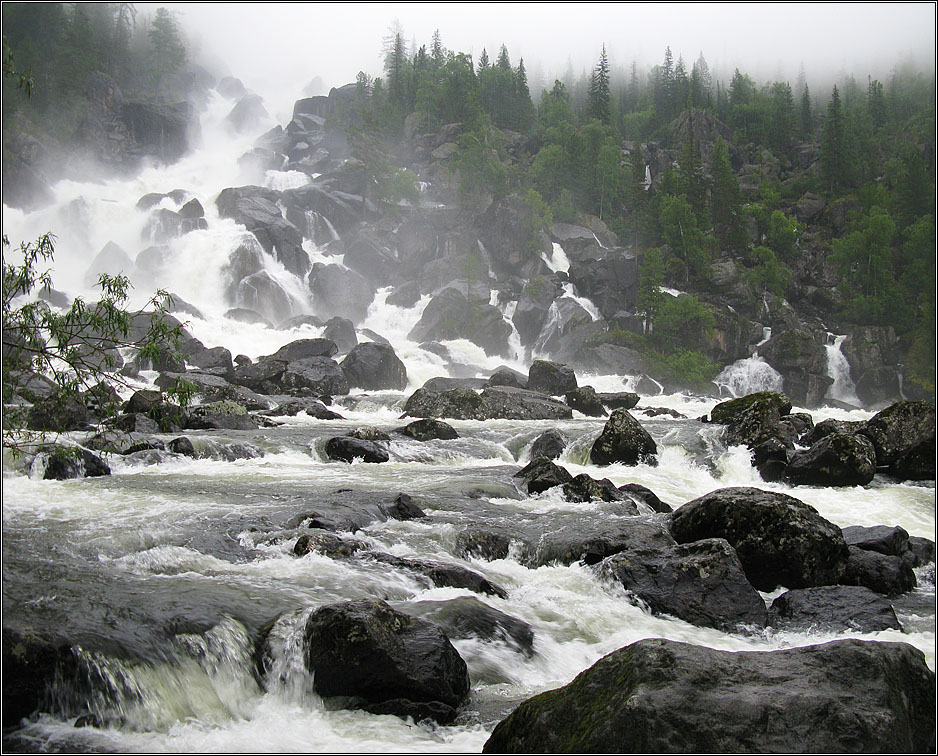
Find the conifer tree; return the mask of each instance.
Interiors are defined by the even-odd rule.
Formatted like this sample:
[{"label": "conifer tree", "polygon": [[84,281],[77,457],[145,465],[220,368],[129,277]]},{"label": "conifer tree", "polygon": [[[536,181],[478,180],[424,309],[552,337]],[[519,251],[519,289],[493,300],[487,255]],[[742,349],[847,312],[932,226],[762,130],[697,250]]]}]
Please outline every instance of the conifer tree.
[{"label": "conifer tree", "polygon": [[152,65],[155,84],[155,95],[158,101],[161,96],[161,86],[166,76],[176,71],[186,62],[186,50],[177,29],[175,20],[170,12],[163,8],[157,10],[148,34],[151,46]]},{"label": "conifer tree", "polygon": [[736,177],[732,169],[726,144],[719,138],[714,147],[712,159],[712,169],[711,214],[714,233],[722,250],[739,252],[745,248],[746,240],[742,216],[742,197]]},{"label": "conifer tree", "polygon": [[801,100],[801,128],[803,137],[806,139],[810,138],[814,131],[814,127],[811,103],[811,99],[808,85],[805,83],[803,89]]},{"label": "conifer tree", "polygon": [[591,75],[587,96],[587,118],[594,119],[611,126],[613,121],[609,76],[609,66],[604,44],[600,58]]},{"label": "conifer tree", "polygon": [[854,169],[847,138],[845,118],[836,84],[833,88],[823,127],[820,157],[821,171],[830,192],[852,187]]},{"label": "conifer tree", "polygon": [[480,56],[477,67],[477,75],[481,75],[484,70],[490,67],[490,63],[489,58],[487,52],[484,47]]}]

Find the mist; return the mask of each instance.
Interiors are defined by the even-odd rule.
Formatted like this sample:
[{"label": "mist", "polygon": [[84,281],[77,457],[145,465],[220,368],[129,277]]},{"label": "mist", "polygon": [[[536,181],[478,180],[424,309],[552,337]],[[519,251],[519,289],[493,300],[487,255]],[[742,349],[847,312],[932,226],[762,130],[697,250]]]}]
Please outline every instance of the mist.
[{"label": "mist", "polygon": [[523,58],[532,78],[532,88],[571,74],[577,78],[592,68],[605,44],[613,70],[629,68],[634,60],[642,70],[661,61],[668,45],[676,62],[682,56],[688,67],[702,52],[715,76],[728,81],[737,66],[757,81],[794,80],[803,67],[809,82],[823,83],[847,75],[885,79],[897,65],[908,63],[931,70],[935,57],[935,7],[933,3],[845,4],[782,3],[776,4],[670,4],[596,3],[537,5],[514,3],[455,3],[432,6],[414,3],[262,4],[177,4],[165,6],[175,11],[198,51],[210,65],[227,69],[268,100],[290,105],[297,86],[320,76],[326,90],[353,81],[360,70],[375,77],[383,75],[382,41],[398,23],[409,43],[428,44],[437,28],[446,49],[472,54],[476,61],[484,48],[492,59],[504,43],[513,61]]}]

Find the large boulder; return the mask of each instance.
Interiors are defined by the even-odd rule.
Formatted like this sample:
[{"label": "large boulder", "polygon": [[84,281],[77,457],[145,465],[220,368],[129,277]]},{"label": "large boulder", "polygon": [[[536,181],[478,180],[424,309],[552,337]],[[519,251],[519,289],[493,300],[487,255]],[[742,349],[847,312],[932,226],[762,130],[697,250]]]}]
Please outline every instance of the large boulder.
[{"label": "large boulder", "polygon": [[512,329],[505,321],[500,311],[487,302],[475,299],[468,300],[462,292],[452,287],[448,287],[435,296],[425,307],[420,319],[411,331],[408,338],[415,341],[467,339],[481,347],[490,356],[508,356],[510,351],[507,343]]},{"label": "large boulder", "polygon": [[587,259],[571,262],[569,276],[580,295],[588,298],[594,303],[605,318],[610,319],[620,311],[633,309],[638,295],[638,259],[627,254],[622,250],[613,250],[606,259]]},{"label": "large boulder", "polygon": [[520,478],[529,494],[538,494],[550,488],[570,482],[574,478],[566,469],[555,464],[545,457],[538,457],[513,475],[513,477]]},{"label": "large boulder", "polygon": [[325,265],[317,262],[310,274],[309,283],[316,312],[324,317],[342,317],[358,323],[365,319],[369,307],[374,299],[374,287],[358,272],[333,264]]},{"label": "large boulder", "polygon": [[40,452],[33,460],[31,464],[31,474],[36,475],[41,471],[41,477],[46,480],[65,480],[86,477],[97,477],[111,475],[110,467],[97,455],[81,447],[67,447],[55,444],[51,449]]},{"label": "large boulder", "polygon": [[314,612],[307,622],[305,633],[308,666],[316,692],[323,697],[352,697],[364,700],[367,710],[375,710],[372,705],[380,705],[385,712],[405,715],[414,714],[414,703],[419,716],[450,722],[455,715],[455,710],[469,694],[470,682],[466,664],[440,629],[430,622],[398,612],[381,600],[363,599],[324,606]]},{"label": "large boulder", "polygon": [[573,411],[566,405],[536,392],[508,387],[487,387],[480,394],[469,387],[457,387],[442,391],[434,391],[427,388],[418,389],[407,401],[404,408],[404,416],[479,420],[496,419],[532,420],[541,419],[570,419]]},{"label": "large boulder", "polygon": [[841,581],[845,585],[863,586],[878,593],[890,596],[898,596],[915,588],[917,581],[913,568],[915,560],[911,553],[901,556],[889,555],[849,545],[849,557]]},{"label": "large boulder", "polygon": [[885,526],[849,526],[842,529],[843,536],[848,546],[855,546],[859,548],[888,555],[901,556],[909,552],[909,533],[900,526],[889,527]]},{"label": "large boulder", "polygon": [[749,581],[759,590],[770,591],[781,585],[791,588],[799,588],[838,583],[846,566],[848,551],[840,528],[821,517],[813,507],[785,494],[745,487],[719,489],[683,505],[674,512],[671,521],[671,533],[678,542],[687,543],[706,538],[725,538],[735,548]]},{"label": "large boulder", "polygon": [[324,449],[326,454],[330,459],[351,463],[358,459],[367,463],[380,463],[390,461],[388,451],[378,442],[356,438],[352,436],[340,436],[327,439]]},{"label": "large boulder", "polygon": [[490,607],[474,596],[462,596],[444,601],[421,601],[406,605],[402,608],[406,613],[420,617],[438,625],[449,639],[480,639],[487,642],[500,642],[518,650],[526,656],[533,656],[534,630],[528,623]]},{"label": "large boulder", "polygon": [[921,652],[908,644],[842,640],[820,645],[765,652],[728,652],[662,639],[646,639],[611,653],[575,678],[569,685],[528,699],[496,727],[483,749],[483,753],[706,753],[779,752],[783,753],[924,752],[933,750],[935,719],[935,678]]},{"label": "large boulder", "polygon": [[883,595],[861,586],[838,585],[789,590],[777,597],[772,603],[769,613],[769,625],[779,630],[802,632],[810,631],[843,632],[848,631],[869,633],[884,630],[900,630],[901,626],[892,605]]},{"label": "large boulder", "polygon": [[724,538],[711,538],[651,551],[628,550],[604,560],[600,568],[603,575],[619,584],[649,607],[653,613],[672,615],[698,626],[712,627],[729,632],[736,630],[741,626],[763,628],[766,622],[766,606],[760,595],[748,581],[735,551]]},{"label": "large boulder", "polygon": [[871,482],[876,472],[876,459],[874,447],[868,439],[860,435],[834,434],[825,437],[806,450],[796,452],[791,458],[783,476],[792,485],[842,486],[862,486]]},{"label": "large boulder", "polygon": [[144,154],[152,155],[166,162],[174,162],[183,156],[188,150],[199,129],[197,116],[192,105],[185,102],[166,104],[147,102],[124,102],[120,108],[120,119],[125,124],[138,148]]},{"label": "large boulder", "polygon": [[349,386],[370,390],[392,389],[400,391],[407,387],[407,373],[405,365],[397,356],[392,347],[374,342],[366,342],[354,346],[342,362],[340,366],[348,381]]},{"label": "large boulder", "polygon": [[906,454],[923,445],[934,444],[936,417],[934,404],[922,401],[902,401],[891,405],[874,415],[859,432],[868,437],[872,442],[876,452],[877,464],[881,466],[894,466]]},{"label": "large boulder", "polygon": [[538,276],[526,283],[518,300],[512,319],[523,345],[533,344],[541,332],[557,294],[556,288],[552,281],[543,276]]},{"label": "large boulder", "polygon": [[298,395],[305,395],[328,396],[349,394],[348,380],[338,363],[327,357],[309,357],[289,362],[286,366],[280,378],[280,382],[283,392]]},{"label": "large boulder", "polygon": [[[573,523],[566,523],[561,527],[543,534],[524,561],[525,565],[534,568],[555,563],[566,565],[579,562],[589,565],[597,565],[605,559],[621,552],[635,555],[637,559],[643,560],[645,554],[657,554],[665,552],[676,545],[664,526],[656,522],[635,518],[610,522],[588,518],[579,518]],[[611,560],[602,567],[611,575],[615,570],[615,563]]]},{"label": "large boulder", "polygon": [[562,396],[574,390],[578,387],[575,371],[563,364],[544,360],[534,360],[529,368],[527,389],[554,396]]},{"label": "large boulder", "polygon": [[783,376],[786,393],[799,405],[807,407],[815,407],[821,404],[829,387],[834,382],[827,374],[827,356],[825,345],[810,332],[791,328],[783,331],[759,347],[759,354],[776,370]]},{"label": "large boulder", "polygon": [[648,432],[624,409],[613,410],[600,435],[593,444],[590,451],[590,459],[593,464],[600,465],[618,464],[635,465],[640,463],[651,464],[656,463],[657,445]]},{"label": "large boulder", "polygon": [[711,422],[727,425],[732,425],[739,421],[745,411],[755,404],[762,404],[774,407],[780,417],[791,412],[792,405],[791,401],[786,395],[776,392],[757,392],[738,398],[722,402],[714,406],[710,414]]}]

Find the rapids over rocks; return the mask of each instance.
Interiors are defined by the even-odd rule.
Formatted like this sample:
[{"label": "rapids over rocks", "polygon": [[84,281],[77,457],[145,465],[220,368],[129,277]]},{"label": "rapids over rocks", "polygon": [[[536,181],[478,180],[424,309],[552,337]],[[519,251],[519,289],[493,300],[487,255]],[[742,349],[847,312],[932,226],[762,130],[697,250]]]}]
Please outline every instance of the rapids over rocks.
[{"label": "rapids over rocks", "polygon": [[[885,433],[869,411],[839,403],[854,396],[835,340],[829,351],[833,407],[774,409],[769,437],[746,435],[756,416],[708,421],[719,399],[664,391],[640,371],[567,370],[532,399],[533,361],[551,359],[567,312],[592,323],[601,313],[568,282],[529,334],[516,312],[534,297],[502,304],[495,291],[476,292],[503,336],[490,349],[427,324],[430,292],[382,286],[363,300],[353,298],[361,274],[349,275],[355,250],[329,255],[328,243],[340,237],[341,191],[292,240],[286,194],[312,186],[310,175],[294,169],[263,171],[260,191],[220,204],[221,190],[248,185],[240,155],[257,153],[254,137],[230,132],[224,119],[234,103],[213,93],[202,122],[203,146],[173,165],[148,167],[135,178],[99,183],[60,182],[54,206],[28,214],[4,208],[5,233],[25,240],[51,229],[59,235],[54,282],[69,295],[88,294],[88,262],[110,242],[132,252],[138,294],[160,285],[192,308],[178,316],[205,347],[225,347],[236,362],[202,376],[242,375],[316,339],[333,343],[326,355],[283,358],[274,393],[270,376],[257,378],[249,413],[229,408],[225,423],[146,433],[140,447],[103,454],[111,474],[65,480],[42,480],[42,465],[3,453],[4,748],[39,751],[480,752],[500,722],[528,698],[566,685],[603,657],[643,640],[647,656],[676,641],[680,657],[730,665],[717,651],[790,651],[847,639],[912,646],[896,654],[935,670],[935,622],[934,481],[884,474]],[[824,421],[840,423],[835,434],[872,450],[875,473],[864,485],[791,481],[752,464],[768,442],[789,439],[786,461],[807,450],[804,435]],[[793,558],[799,564],[822,560],[814,579],[786,567],[785,582],[752,570],[769,547],[730,524],[690,522],[721,488],[757,507],[767,500],[782,513],[779,526],[827,539]],[[362,357],[372,374],[384,363],[397,384],[363,388],[364,382],[303,397],[302,380],[324,380],[328,363],[348,357],[356,342],[391,345]],[[718,383],[731,396],[784,389],[779,375],[756,355],[727,369]],[[434,400],[457,388],[464,397],[489,394],[484,415],[405,410],[430,379]],[[608,424],[642,437],[634,458],[598,455],[594,446]],[[197,199],[205,220],[177,237],[154,225],[154,216],[173,223]],[[549,272],[571,267],[564,245],[555,242],[542,256]],[[364,677],[348,646],[371,638]],[[158,387],[159,372],[142,370],[131,379],[140,390]],[[252,237],[248,221],[282,212],[281,220]],[[352,332],[326,320],[334,313],[354,322]],[[533,416],[508,411],[524,399]],[[379,449],[384,458],[368,462],[365,449]],[[872,538],[886,525],[888,546]],[[331,662],[349,658],[346,675]],[[70,435],[88,445],[93,432]],[[352,369],[328,374],[347,381]]]}]

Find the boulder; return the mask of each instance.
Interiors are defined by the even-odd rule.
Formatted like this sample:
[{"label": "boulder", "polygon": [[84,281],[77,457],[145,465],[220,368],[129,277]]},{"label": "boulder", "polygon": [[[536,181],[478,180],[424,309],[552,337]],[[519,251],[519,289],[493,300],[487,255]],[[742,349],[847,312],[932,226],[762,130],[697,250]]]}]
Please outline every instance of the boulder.
[{"label": "boulder", "polygon": [[[613,483],[605,478],[597,481],[585,473],[581,473],[568,482],[563,484],[564,497],[567,501],[574,502],[604,501],[609,502],[631,500],[619,491]],[[631,514],[638,514],[637,507]]]},{"label": "boulder", "polygon": [[764,652],[729,652],[662,639],[645,639],[609,654],[562,688],[541,694],[523,703],[495,729],[483,748],[483,753],[776,753],[926,752],[933,750],[935,719],[935,674],[928,669],[923,654],[909,644],[844,640],[818,645]]},{"label": "boulder", "polygon": [[891,405],[874,415],[859,432],[868,437],[872,442],[876,452],[877,463],[882,466],[894,465],[904,454],[924,443],[934,439],[936,419],[934,404],[922,401],[902,401]]},{"label": "boulder", "polygon": [[323,338],[334,341],[337,346],[339,352],[343,354],[347,354],[358,344],[358,340],[354,325],[350,319],[338,317],[332,317],[325,325],[323,333]]},{"label": "boulder", "polygon": [[534,360],[529,369],[527,390],[535,391],[553,396],[561,396],[576,389],[578,385],[574,371],[567,366],[559,363],[542,360]]},{"label": "boulder", "polygon": [[355,271],[333,264],[325,265],[317,262],[309,276],[309,284],[313,297],[313,302],[316,312],[324,317],[341,317],[357,323],[365,319],[369,308],[374,298],[374,288],[362,275]]},{"label": "boulder", "polygon": [[335,361],[327,357],[310,357],[289,362],[280,377],[280,384],[285,392],[297,395],[331,396],[349,394],[349,386],[345,373]]},{"label": "boulder", "polygon": [[97,477],[111,475],[110,468],[100,457],[81,447],[67,447],[56,445],[51,450],[39,452],[33,460],[30,467],[32,476],[41,471],[43,480],[65,480],[86,477]]},{"label": "boulder", "polygon": [[[72,650],[65,641],[33,630],[4,625],[2,631],[3,704],[2,717],[4,731],[19,727],[22,721],[48,705],[49,693],[56,681],[63,676],[63,672],[74,673],[77,665]],[[4,751],[9,746],[5,742]]]},{"label": "boulder", "polygon": [[784,473],[785,480],[793,485],[844,486],[863,486],[871,482],[876,472],[876,459],[874,447],[869,440],[859,435],[833,434],[825,437],[806,450],[797,452],[792,456]]},{"label": "boulder", "polygon": [[301,339],[290,342],[279,349],[273,354],[262,359],[280,360],[288,362],[314,357],[333,357],[339,352],[338,347],[333,340],[325,338],[313,338],[309,339]]},{"label": "boulder", "polygon": [[810,447],[825,437],[834,434],[855,434],[864,426],[864,422],[860,421],[847,421],[832,419],[827,419],[818,423],[810,430],[805,433],[800,437],[798,442],[800,446]]},{"label": "boulder", "polygon": [[404,416],[481,420],[496,418],[522,420],[547,419],[570,419],[573,413],[568,406],[539,393],[507,387],[488,387],[480,394],[470,388],[456,387],[442,391],[435,391],[424,388],[419,389],[407,399],[404,409]]},{"label": "boulder", "polygon": [[533,568],[551,564],[569,565],[578,562],[588,565],[596,565],[615,554],[624,553],[632,554],[637,560],[643,560],[645,554],[665,552],[676,544],[663,525],[638,519],[631,519],[614,523],[583,519],[572,526],[567,525],[545,533],[541,536],[529,557],[525,559],[526,566]]},{"label": "boulder", "polygon": [[405,365],[397,356],[392,347],[374,342],[366,342],[354,346],[340,364],[341,369],[348,381],[349,386],[370,390],[404,390],[407,385],[407,374]]},{"label": "boulder", "polygon": [[396,431],[401,434],[419,441],[438,440],[451,440],[459,437],[455,429],[450,425],[442,421],[431,418],[425,418],[410,423]]},{"label": "boulder", "polygon": [[791,588],[799,588],[838,583],[846,566],[849,553],[840,528],[821,517],[813,507],[785,494],[745,487],[719,489],[679,507],[671,517],[671,533],[679,543],[689,543],[705,538],[726,538],[735,549],[749,580],[759,590],[770,591],[781,585]]},{"label": "boulder", "polygon": [[741,626],[763,628],[766,622],[766,609],[764,601],[747,579],[735,550],[724,538],[709,538],[652,551],[630,550],[610,557],[601,563],[600,571],[603,576],[619,584],[642,602],[655,614],[672,615],[695,625],[715,628],[728,632],[736,631]]},{"label": "boulder", "polygon": [[463,557],[471,557],[483,559],[490,561],[507,558],[510,552],[512,538],[505,533],[486,529],[472,528],[458,533],[456,540],[456,553]]},{"label": "boulder", "polygon": [[590,461],[597,465],[622,464],[631,465],[656,463],[657,446],[648,432],[624,409],[614,410],[599,436],[593,444],[590,451]]},{"label": "boulder", "polygon": [[585,259],[571,262],[568,274],[578,293],[594,302],[605,319],[611,319],[619,310],[633,310],[638,296],[638,260],[621,249],[612,249],[605,259]]},{"label": "boulder", "polygon": [[470,388],[457,386],[443,391],[438,391],[426,388],[420,388],[411,395],[405,404],[403,411],[403,416],[463,419],[483,419],[482,402],[481,395]]},{"label": "boulder", "polygon": [[545,457],[538,457],[512,476],[521,479],[528,493],[532,495],[540,493],[550,488],[572,481],[574,477],[564,468],[558,466]]},{"label": "boulder", "polygon": [[26,417],[26,424],[29,429],[37,431],[62,432],[88,429],[94,421],[94,417],[80,397],[72,395],[55,392],[37,400],[29,410]]},{"label": "boulder", "polygon": [[491,375],[486,382],[486,386],[506,386],[514,388],[528,389],[528,384],[527,376],[510,368],[504,366],[495,370]]},{"label": "boulder", "polygon": [[891,603],[882,595],[862,586],[838,585],[789,590],[774,599],[769,610],[769,626],[779,630],[799,632],[859,632],[868,633],[886,630],[901,630],[901,626]]},{"label": "boulder", "polygon": [[594,389],[590,386],[583,386],[566,393],[564,398],[567,404],[574,410],[578,411],[587,416],[592,417],[604,417],[608,414],[603,403],[597,395]]},{"label": "boulder", "polygon": [[557,295],[557,291],[552,281],[542,276],[537,276],[526,284],[518,300],[512,319],[522,344],[526,346],[535,343],[547,319],[553,302]]},{"label": "boulder", "polygon": [[488,606],[474,596],[463,596],[444,601],[421,601],[405,605],[402,609],[405,613],[418,616],[431,622],[440,627],[449,639],[465,639],[476,638],[489,642],[500,642],[514,648],[527,657],[533,656],[534,630],[528,623]]},{"label": "boulder", "polygon": [[661,501],[659,497],[650,489],[640,484],[634,483],[630,483],[619,486],[619,491],[646,505],[653,511],[659,513],[669,514],[674,510],[671,506]]},{"label": "boulder", "polygon": [[405,493],[401,493],[391,502],[382,502],[379,506],[381,512],[390,519],[400,520],[403,521],[422,518],[426,516],[425,512],[415,503],[411,496]]},{"label": "boulder", "polygon": [[566,447],[567,440],[561,432],[554,429],[549,429],[536,438],[530,448],[529,455],[532,460],[541,457],[551,460],[559,458]]},{"label": "boulder", "polygon": [[361,540],[340,537],[329,531],[316,528],[311,532],[301,535],[293,546],[292,553],[296,556],[301,557],[310,553],[318,553],[333,559],[350,558],[360,551],[368,549],[368,545]]},{"label": "boulder", "polygon": [[[465,700],[471,686],[466,664],[440,629],[432,623],[400,613],[381,600],[363,599],[320,607],[310,617],[305,628],[306,659],[316,692],[323,697],[357,697],[371,704],[387,704],[389,713],[414,714],[415,707],[400,708],[392,702],[405,701],[418,705],[416,718],[420,718],[421,706],[429,718],[447,721],[455,716],[455,709]],[[431,704],[442,704],[442,710]]]},{"label": "boulder", "polygon": [[408,338],[415,341],[466,339],[478,345],[490,356],[507,356],[511,353],[508,344],[511,328],[505,321],[500,311],[485,300],[468,299],[457,289],[448,287],[435,296],[425,307],[420,319],[410,332]]},{"label": "boulder", "polygon": [[841,529],[847,546],[852,546],[886,555],[901,556],[909,552],[909,534],[905,529],[899,526],[892,527],[884,526],[849,526]]},{"label": "boulder", "polygon": [[390,458],[387,450],[376,442],[357,439],[350,436],[341,436],[328,439],[324,447],[326,455],[331,459],[350,463],[357,459],[370,463],[388,462]]},{"label": "boulder", "polygon": [[252,430],[258,427],[256,422],[242,405],[230,400],[223,400],[190,408],[185,425],[185,429],[210,430],[216,429],[239,430]]},{"label": "boulder", "polygon": [[597,393],[596,395],[604,406],[612,410],[619,409],[624,409],[629,410],[635,407],[638,403],[640,398],[637,393],[629,392],[616,392],[610,393]]},{"label": "boulder", "polygon": [[744,412],[757,403],[774,407],[778,413],[779,417],[790,413],[792,406],[791,400],[785,395],[777,392],[757,392],[741,397],[719,403],[711,410],[710,417],[711,422],[729,425],[736,423],[740,419]]},{"label": "boulder", "polygon": [[840,582],[846,585],[864,586],[878,593],[890,596],[897,596],[912,590],[917,582],[913,568],[916,559],[911,553],[901,556],[887,555],[853,546],[849,546],[849,557]]},{"label": "boulder", "polygon": [[411,559],[378,552],[371,552],[367,556],[375,561],[418,574],[427,579],[431,585],[442,587],[463,588],[476,592],[506,598],[508,594],[503,588],[491,582],[482,575],[472,570],[453,564],[428,560]]}]

